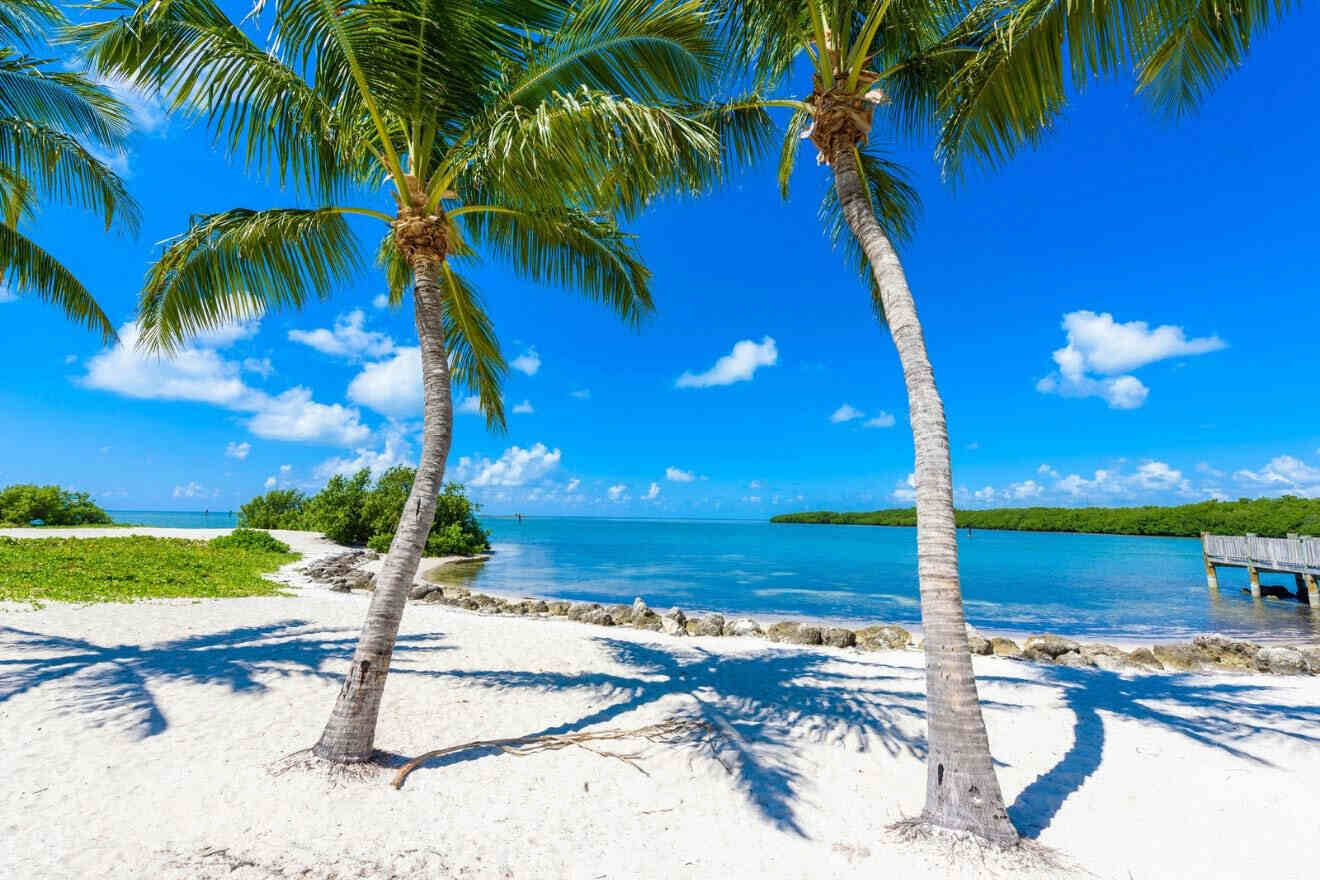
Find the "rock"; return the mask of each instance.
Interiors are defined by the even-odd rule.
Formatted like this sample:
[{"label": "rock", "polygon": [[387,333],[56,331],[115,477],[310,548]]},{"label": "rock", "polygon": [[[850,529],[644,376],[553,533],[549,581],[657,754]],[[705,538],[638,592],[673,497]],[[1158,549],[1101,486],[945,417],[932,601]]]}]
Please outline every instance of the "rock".
[{"label": "rock", "polygon": [[1261,647],[1256,655],[1255,664],[1258,670],[1275,674],[1292,675],[1309,675],[1312,671],[1310,664],[1306,655],[1296,648],[1284,646]]},{"label": "rock", "polygon": [[911,639],[911,633],[900,625],[886,624],[863,628],[855,632],[855,645],[861,649],[875,651],[900,649],[906,647]]},{"label": "rock", "polygon": [[517,601],[510,601],[504,604],[501,610],[507,613],[521,615],[525,615],[529,613],[532,604],[524,600]]},{"label": "rock", "polygon": [[1121,671],[1126,665],[1126,657],[1122,655],[1097,654],[1090,657],[1095,666],[1103,670],[1110,671]]},{"label": "rock", "polygon": [[1051,660],[1067,652],[1080,650],[1080,645],[1075,641],[1050,634],[1028,637],[1024,647],[1024,654],[1029,654],[1033,651],[1047,655]]},{"label": "rock", "polygon": [[765,634],[757,622],[750,618],[740,618],[725,623],[723,634],[727,636],[738,637],[758,637]]},{"label": "rock", "polygon": [[548,603],[550,613],[555,616],[567,616],[573,604],[566,601],[556,601]]},{"label": "rock", "polygon": [[631,622],[633,613],[632,606],[624,604],[615,604],[608,607],[608,611],[616,624],[621,625]]},{"label": "rock", "polygon": [[688,633],[685,626],[686,620],[666,614],[659,618],[661,631],[668,635],[675,636],[684,636]]},{"label": "rock", "polygon": [[631,607],[631,612],[633,616],[640,616],[651,613],[651,609],[641,597],[635,597]]},{"label": "rock", "polygon": [[1080,654],[1092,665],[1108,671],[1116,671],[1123,668],[1126,654],[1122,649],[1115,646],[1101,643],[1102,644],[1086,644],[1081,647]]},{"label": "rock", "polygon": [[581,620],[589,613],[604,607],[597,603],[573,603],[567,612],[567,616],[573,620]]},{"label": "rock", "polygon": [[1070,651],[1057,656],[1055,660],[1056,665],[1078,668],[1088,668],[1096,666],[1095,661],[1078,651]]},{"label": "rock", "polygon": [[612,626],[616,625],[616,621],[609,611],[601,607],[597,607],[590,610],[581,618],[583,622],[596,625],[605,626]]},{"label": "rock", "polygon": [[1261,646],[1249,642],[1235,641],[1219,635],[1203,635],[1194,637],[1192,644],[1206,655],[1218,666],[1231,669],[1253,669],[1255,665],[1255,658]]},{"label": "rock", "polygon": [[1213,662],[1211,656],[1194,645],[1186,644],[1160,644],[1152,647],[1152,653],[1158,659],[1165,669],[1176,671],[1199,671],[1204,664]]},{"label": "rock", "polygon": [[719,636],[723,634],[725,620],[721,614],[713,613],[704,616],[696,620],[687,620],[686,627],[688,634],[696,636]]},{"label": "rock", "polygon": [[413,600],[421,599],[434,592],[442,591],[442,588],[438,585],[426,582],[415,582],[409,593],[409,598]]},{"label": "rock", "polygon": [[1050,664],[1054,663],[1055,657],[1060,655],[1052,654],[1037,646],[1031,646],[1023,649],[1022,654],[1023,659],[1032,662]]},{"label": "rock", "polygon": [[1016,642],[1010,639],[1002,637],[994,637],[990,639],[992,650],[994,655],[1007,657],[1011,659],[1020,659],[1022,656],[1022,650]]},{"label": "rock", "polygon": [[1298,646],[1298,649],[1307,660],[1312,674],[1320,674],[1320,646]]},{"label": "rock", "polygon": [[818,645],[823,644],[823,634],[820,628],[815,626],[806,626],[794,621],[784,621],[771,625],[767,632],[770,641],[807,645]]},{"label": "rock", "polygon": [[336,592],[348,593],[351,591],[346,581],[337,578],[336,580],[328,583],[327,585],[330,590]]},{"label": "rock", "polygon": [[1162,663],[1149,648],[1138,648],[1124,655],[1123,661],[1126,666],[1158,671],[1162,671],[1164,668]]},{"label": "rock", "polygon": [[634,613],[631,620],[631,625],[639,629],[654,631],[662,631],[664,627],[662,619],[655,612],[648,608],[644,613],[640,614]]},{"label": "rock", "polygon": [[830,646],[841,648],[852,647],[856,645],[856,637],[854,632],[850,629],[839,627],[832,627],[827,629],[822,633],[823,643]]},{"label": "rock", "polygon": [[970,652],[974,655],[990,655],[994,653],[992,643],[987,639],[981,636],[971,624],[966,624],[966,630],[969,643]]},{"label": "rock", "polygon": [[550,612],[550,606],[545,600],[529,600],[529,613],[545,614]]}]

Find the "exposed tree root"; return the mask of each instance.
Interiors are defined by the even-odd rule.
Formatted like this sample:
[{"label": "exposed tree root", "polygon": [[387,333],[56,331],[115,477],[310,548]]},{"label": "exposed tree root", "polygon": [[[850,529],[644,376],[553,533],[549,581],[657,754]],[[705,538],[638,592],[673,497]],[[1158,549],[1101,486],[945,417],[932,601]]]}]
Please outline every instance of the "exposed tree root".
[{"label": "exposed tree root", "polygon": [[601,756],[620,760],[642,773],[648,775],[638,762],[644,755],[641,751],[623,752],[602,751],[591,747],[585,743],[610,740],[643,739],[656,744],[673,744],[686,741],[712,743],[719,735],[715,727],[705,722],[677,719],[630,730],[615,729],[564,734],[552,734],[501,739],[473,741],[427,752],[405,763],[391,782],[396,789],[400,789],[408,775],[424,763],[445,756],[473,749],[492,748],[514,755],[526,755],[572,747],[577,747]]},{"label": "exposed tree root", "polygon": [[373,782],[390,769],[397,768],[404,760],[402,756],[382,751],[375,752],[370,761],[353,763],[340,763],[318,757],[310,748],[294,752],[279,759],[268,766],[268,772],[275,777],[291,772],[308,773],[324,776],[333,787]]},{"label": "exposed tree root", "polygon": [[1095,876],[1071,862],[1060,853],[1035,841],[1022,839],[1010,844],[996,843],[969,832],[947,830],[919,816],[902,820],[889,826],[889,831],[901,842],[928,850],[931,856],[964,867],[976,864],[979,876],[1070,878],[1086,878]]}]

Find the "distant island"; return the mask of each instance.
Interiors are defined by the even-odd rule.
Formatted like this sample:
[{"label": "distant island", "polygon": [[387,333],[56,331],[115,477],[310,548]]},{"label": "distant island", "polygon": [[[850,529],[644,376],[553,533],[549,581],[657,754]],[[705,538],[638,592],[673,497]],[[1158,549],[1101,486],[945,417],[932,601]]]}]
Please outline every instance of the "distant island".
[{"label": "distant island", "polygon": [[[1277,498],[1241,499],[1234,501],[1209,501],[1178,506],[1092,507],[1079,508],[1039,507],[956,510],[956,521],[959,528],[1162,536],[1198,536],[1203,532],[1281,537],[1291,533],[1320,537],[1320,500],[1285,495]],[[862,512],[817,511],[783,514],[772,517],[771,523],[842,524],[850,525],[916,526],[915,508],[901,508]]]}]

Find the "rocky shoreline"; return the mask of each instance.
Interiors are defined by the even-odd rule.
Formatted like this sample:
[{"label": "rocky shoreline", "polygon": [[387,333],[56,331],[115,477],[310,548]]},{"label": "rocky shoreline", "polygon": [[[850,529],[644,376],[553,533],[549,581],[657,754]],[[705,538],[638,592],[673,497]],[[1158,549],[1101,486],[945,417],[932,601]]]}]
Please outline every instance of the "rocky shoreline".
[{"label": "rocky shoreline", "polygon": [[[550,618],[558,617],[604,627],[625,626],[679,636],[761,638],[780,643],[848,648],[866,651],[922,649],[922,642],[899,624],[880,624],[856,629],[783,620],[764,627],[752,617],[729,618],[715,612],[690,617],[677,607],[657,613],[639,596],[630,606],[529,598],[514,600],[473,592],[469,588],[416,580],[409,596],[412,600],[445,605],[486,614]],[[1021,644],[1005,637],[984,637],[968,624],[969,643],[973,654],[1050,665],[1118,671],[1267,673],[1281,675],[1320,675],[1320,646],[1262,645],[1215,635],[1196,636],[1191,642],[1157,644],[1130,650],[1103,643],[1085,643],[1053,634],[1032,635]],[[374,589],[374,575],[360,570],[362,564],[380,558],[374,551],[354,550],[321,558],[301,568],[304,575],[339,592]]]}]

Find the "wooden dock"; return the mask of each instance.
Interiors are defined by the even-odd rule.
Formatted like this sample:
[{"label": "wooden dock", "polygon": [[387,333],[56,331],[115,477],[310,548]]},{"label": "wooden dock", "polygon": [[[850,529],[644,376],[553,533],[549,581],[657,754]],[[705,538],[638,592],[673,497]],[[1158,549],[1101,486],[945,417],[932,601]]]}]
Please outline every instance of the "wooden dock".
[{"label": "wooden dock", "polygon": [[1259,576],[1262,571],[1294,574],[1297,598],[1308,601],[1312,609],[1320,612],[1320,590],[1316,584],[1320,574],[1320,538],[1292,535],[1285,538],[1264,538],[1251,534],[1243,536],[1224,536],[1202,533],[1201,540],[1208,587],[1213,593],[1218,591],[1217,565],[1248,569],[1251,594],[1254,598],[1260,598],[1262,594]]}]

